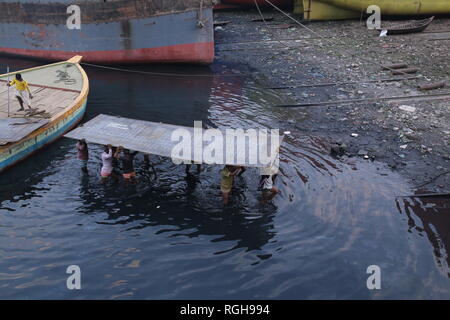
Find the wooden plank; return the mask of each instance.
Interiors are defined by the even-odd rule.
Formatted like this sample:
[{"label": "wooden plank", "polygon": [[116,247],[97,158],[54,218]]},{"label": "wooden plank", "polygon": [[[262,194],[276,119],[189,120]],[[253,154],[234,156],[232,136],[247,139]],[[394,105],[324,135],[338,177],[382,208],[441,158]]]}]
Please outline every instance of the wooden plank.
[{"label": "wooden plank", "polygon": [[384,65],[382,66],[382,70],[386,70],[399,69],[403,69],[408,67],[409,66],[405,63],[396,63],[398,64],[394,64]]},{"label": "wooden plank", "polygon": [[[51,89],[47,88],[42,88],[38,90],[38,94],[33,92],[34,99],[30,100],[32,108],[38,108],[47,112],[53,115],[60,111],[62,109],[69,107],[78,96],[78,93],[69,91]],[[10,97],[10,109],[12,113],[17,112],[19,105],[17,100],[14,95],[14,91],[12,91]],[[0,95],[0,111],[7,114],[8,103],[7,99],[7,95]],[[0,118],[6,118],[1,113]]]},{"label": "wooden plank", "polygon": [[12,143],[20,140],[32,132],[48,123],[50,121],[47,119],[19,118],[8,118],[6,119],[0,119],[0,138],[1,144]]},{"label": "wooden plank", "polygon": [[405,197],[411,198],[415,198],[417,197],[422,198],[426,198],[443,197],[450,197],[450,193],[429,193],[427,194],[419,194],[404,196],[399,196],[399,198],[407,198]]},{"label": "wooden plank", "polygon": [[267,89],[276,90],[288,89],[295,88],[299,88],[320,87],[333,86],[353,84],[365,84],[370,83],[393,82],[399,82],[407,80],[412,80],[419,79],[422,77],[416,76],[412,76],[410,77],[403,77],[387,78],[375,80],[371,80],[364,82],[359,81],[337,82],[321,83],[309,84],[305,84],[295,85],[295,84],[287,86],[271,87],[267,87]]},{"label": "wooden plank", "polygon": [[45,110],[49,112],[57,107],[62,106],[67,106],[67,103],[64,103],[64,101],[68,96],[66,92],[55,90],[46,91],[42,94],[40,94],[30,101],[33,108],[38,108],[42,110]]},{"label": "wooden plank", "polygon": [[427,84],[419,85],[418,88],[419,90],[424,91],[432,90],[436,89],[443,88],[446,86],[446,82],[444,81],[440,81],[442,82]]},{"label": "wooden plank", "polygon": [[397,69],[393,71],[392,72],[393,75],[395,75],[410,74],[417,73],[419,70],[416,68],[407,68],[403,69]]},{"label": "wooden plank", "polygon": [[429,95],[419,95],[403,96],[381,97],[353,99],[337,100],[308,103],[294,104],[278,105],[273,106],[275,107],[283,108],[300,107],[313,107],[320,106],[341,105],[374,101],[388,101],[392,102],[413,101],[429,101],[446,100],[450,100],[450,92],[444,92],[444,93]]}]

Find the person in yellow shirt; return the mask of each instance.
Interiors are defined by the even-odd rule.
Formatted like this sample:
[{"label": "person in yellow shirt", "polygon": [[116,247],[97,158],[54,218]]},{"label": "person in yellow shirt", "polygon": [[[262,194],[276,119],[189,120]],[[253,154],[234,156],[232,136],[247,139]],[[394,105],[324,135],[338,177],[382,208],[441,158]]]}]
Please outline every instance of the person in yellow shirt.
[{"label": "person in yellow shirt", "polygon": [[30,90],[27,82],[22,78],[21,73],[20,75],[19,73],[15,75],[15,79],[14,79],[7,85],[11,86],[15,85],[16,89],[16,97],[18,100],[21,107],[19,111],[21,111],[25,110],[23,105],[24,103],[25,102],[30,110],[32,110],[29,99],[33,99],[33,97]]},{"label": "person in yellow shirt", "polygon": [[223,196],[223,200],[224,204],[228,204],[229,200],[229,196],[231,192],[235,175],[239,173],[239,168],[230,165],[226,165],[221,172],[221,189]]}]

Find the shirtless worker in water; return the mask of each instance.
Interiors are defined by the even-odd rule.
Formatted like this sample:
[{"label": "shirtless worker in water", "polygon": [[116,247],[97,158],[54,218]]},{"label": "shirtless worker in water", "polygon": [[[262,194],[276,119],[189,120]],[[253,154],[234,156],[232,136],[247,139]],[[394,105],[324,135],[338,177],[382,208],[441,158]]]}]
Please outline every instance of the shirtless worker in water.
[{"label": "shirtless worker in water", "polygon": [[32,108],[30,104],[30,99],[33,99],[33,97],[30,90],[27,82],[22,78],[21,74],[17,73],[15,77],[11,82],[7,84],[10,87],[14,85],[15,85],[16,89],[15,96],[19,102],[21,108],[18,110],[21,111],[25,110],[24,107],[24,102],[25,102],[30,110],[32,110]]},{"label": "shirtless worker in water", "polygon": [[82,162],[82,171],[87,174],[88,170],[89,150],[88,146],[85,139],[82,139],[78,141],[76,145],[77,151],[77,155],[78,159]]},{"label": "shirtless worker in water", "polygon": [[[125,181],[130,181],[130,180],[134,181],[136,178],[133,161],[134,161],[134,157],[139,153],[137,151],[132,153],[127,149],[123,149],[123,147],[119,146],[116,151],[114,157],[121,160],[122,164],[122,174]],[[121,154],[122,150],[124,152]]]}]

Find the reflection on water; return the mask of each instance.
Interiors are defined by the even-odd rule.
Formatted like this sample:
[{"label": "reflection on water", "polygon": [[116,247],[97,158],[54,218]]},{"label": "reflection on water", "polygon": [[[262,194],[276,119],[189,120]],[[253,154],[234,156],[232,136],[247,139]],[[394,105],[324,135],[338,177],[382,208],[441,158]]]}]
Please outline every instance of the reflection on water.
[{"label": "reflection on water", "polygon": [[[173,232],[170,237],[174,239],[180,237],[194,238],[202,235],[220,236],[210,241],[236,241],[236,245],[229,250],[243,247],[247,250],[260,250],[273,236],[273,216],[276,210],[276,206],[259,206],[257,199],[247,199],[243,197],[235,198],[233,205],[226,207],[220,205],[220,192],[217,181],[213,181],[218,172],[217,168],[208,168],[200,175],[191,175],[182,177],[184,171],[179,169],[173,164],[166,160],[152,161],[159,177],[153,180],[153,174],[138,160],[137,172],[140,178],[139,183],[135,185],[125,186],[114,183],[107,185],[99,185],[97,177],[84,176],[81,181],[80,188],[80,198],[83,202],[83,206],[79,208],[79,212],[86,214],[96,213],[100,210],[108,215],[105,221],[97,223],[105,225],[128,224],[127,230],[137,230],[152,226],[166,226],[158,234]],[[247,187],[244,179],[238,179],[237,183],[236,194],[240,195]],[[257,213],[249,211],[249,207],[258,208]]]},{"label": "reflection on water", "polygon": [[448,198],[430,197],[425,197],[417,198],[411,197],[409,198],[402,198],[397,200],[397,204],[399,211],[408,217],[408,232],[416,232],[421,235],[425,235],[433,246],[433,252],[436,258],[436,262],[441,269],[443,273],[450,277],[450,216],[450,208]]},{"label": "reflection on water", "polygon": [[[199,174],[193,167],[190,175],[167,159],[154,156],[149,157],[157,177],[139,154],[136,160],[139,183],[126,186],[122,183],[100,183],[99,175],[101,147],[90,144],[90,158],[87,175],[80,170],[73,141],[62,139],[0,177],[0,298],[82,298],[199,299],[282,298],[286,299],[343,298],[448,298],[450,285],[448,276],[447,242],[444,212],[448,211],[448,202],[430,206],[431,199],[414,199],[396,200],[396,196],[408,194],[412,191],[405,181],[382,164],[354,158],[334,159],[328,155],[327,141],[323,137],[307,135],[301,127],[301,120],[295,110],[270,109],[271,105],[283,103],[285,99],[274,92],[264,90],[249,78],[216,75],[246,70],[244,66],[214,65],[211,69],[188,67],[135,67],[143,70],[193,73],[210,76],[193,77],[155,77],[86,68],[92,85],[86,121],[101,113],[188,126],[198,119],[213,127],[254,128],[277,128],[291,132],[282,145],[280,174],[277,183],[281,193],[268,203],[263,201],[258,185],[258,171],[252,168],[236,180],[230,204],[224,207],[221,200],[219,166],[205,166]],[[73,264],[80,265],[82,272],[82,291],[74,292],[66,290],[66,267]],[[382,271],[382,291],[367,290],[367,266],[378,264]],[[33,65],[20,60],[0,60],[0,64],[8,64],[18,69]],[[439,266],[435,264],[433,253],[437,257]]]}]

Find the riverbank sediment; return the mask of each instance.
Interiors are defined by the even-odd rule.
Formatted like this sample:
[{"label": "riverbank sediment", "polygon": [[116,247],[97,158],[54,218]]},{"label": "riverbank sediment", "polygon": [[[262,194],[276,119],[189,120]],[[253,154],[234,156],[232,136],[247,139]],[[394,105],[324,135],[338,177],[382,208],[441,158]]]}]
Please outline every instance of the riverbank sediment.
[{"label": "riverbank sediment", "polygon": [[[241,12],[215,12],[215,20],[230,22],[215,29],[216,45],[216,59],[221,62],[246,64],[249,72],[269,90],[276,90],[284,93],[291,117],[283,129],[320,136],[329,142],[330,151],[342,151],[344,156],[364,158],[384,162],[410,180],[419,193],[432,192],[444,193],[450,190],[450,125],[450,54],[448,48],[450,44],[450,18],[436,19],[425,32],[406,35],[380,37],[378,32],[367,29],[362,21],[354,20],[307,23],[308,30],[279,12],[264,12],[264,17],[271,21],[251,21],[261,18],[257,10]],[[418,73],[394,75],[391,70],[383,70],[381,65],[404,63],[410,68],[418,68]],[[418,86],[444,81],[445,87],[429,91],[420,91]],[[400,78],[408,80],[392,81]]]}]

